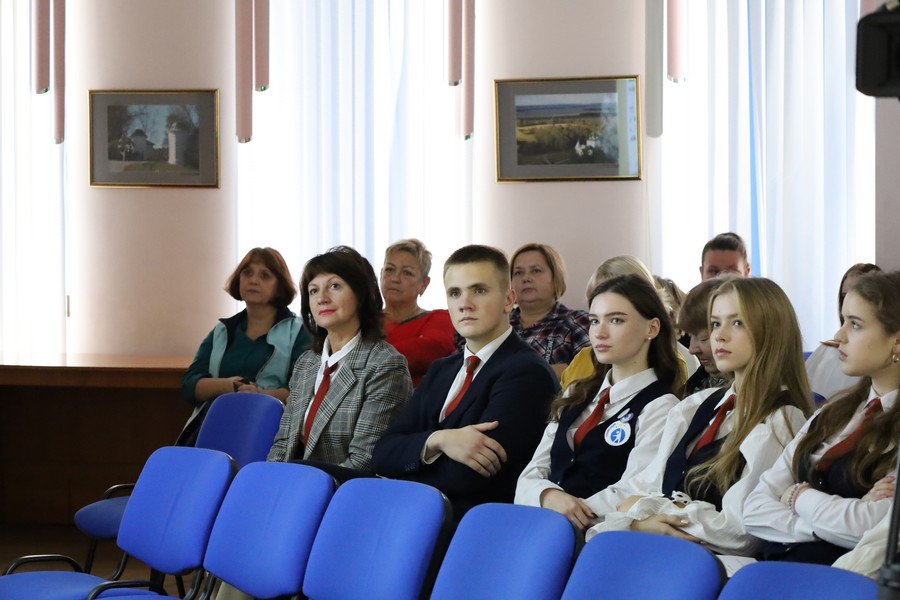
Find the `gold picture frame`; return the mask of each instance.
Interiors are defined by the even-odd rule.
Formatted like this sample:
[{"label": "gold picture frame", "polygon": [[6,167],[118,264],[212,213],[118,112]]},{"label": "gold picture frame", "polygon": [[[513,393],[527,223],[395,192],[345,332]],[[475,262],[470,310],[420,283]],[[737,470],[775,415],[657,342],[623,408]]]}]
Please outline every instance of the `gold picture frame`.
[{"label": "gold picture frame", "polygon": [[496,118],[497,181],[629,180],[642,179],[642,143],[639,76],[634,76],[524,80],[495,80]]},{"label": "gold picture frame", "polygon": [[219,187],[219,121],[218,90],[90,90],[89,95],[90,125],[90,186],[95,187]]}]

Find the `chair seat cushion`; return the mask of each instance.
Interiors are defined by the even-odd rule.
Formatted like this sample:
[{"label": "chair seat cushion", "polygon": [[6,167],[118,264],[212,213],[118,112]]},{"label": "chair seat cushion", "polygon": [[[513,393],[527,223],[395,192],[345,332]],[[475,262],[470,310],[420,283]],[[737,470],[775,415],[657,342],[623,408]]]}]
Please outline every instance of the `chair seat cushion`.
[{"label": "chair seat cushion", "polygon": [[74,515],[74,523],[79,530],[91,537],[96,539],[107,540],[115,539],[118,535],[119,527],[129,496],[120,496],[97,501],[82,508]]},{"label": "chair seat cushion", "polygon": [[28,572],[14,573],[0,577],[0,597],[4,600],[83,600],[94,587],[104,582],[103,578],[87,574],[68,571],[45,571],[41,572]]}]

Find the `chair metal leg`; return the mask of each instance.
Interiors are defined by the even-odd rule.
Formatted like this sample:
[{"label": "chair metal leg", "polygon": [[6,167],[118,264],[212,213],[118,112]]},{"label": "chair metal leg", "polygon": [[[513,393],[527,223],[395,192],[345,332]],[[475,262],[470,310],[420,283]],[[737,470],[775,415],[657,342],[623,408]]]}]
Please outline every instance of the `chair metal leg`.
[{"label": "chair metal leg", "polygon": [[109,579],[112,580],[116,580],[120,579],[126,567],[128,560],[129,555],[127,553],[123,552],[114,572]]},{"label": "chair metal leg", "polygon": [[90,574],[91,572],[95,555],[97,543],[97,540],[92,538],[89,542],[85,560],[84,563],[84,572]]}]

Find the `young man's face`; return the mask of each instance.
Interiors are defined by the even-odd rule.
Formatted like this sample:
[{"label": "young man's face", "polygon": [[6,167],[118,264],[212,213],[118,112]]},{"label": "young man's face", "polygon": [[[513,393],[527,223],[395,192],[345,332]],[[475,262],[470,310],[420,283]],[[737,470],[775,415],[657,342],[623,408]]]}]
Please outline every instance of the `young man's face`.
[{"label": "young man's face", "polygon": [[493,264],[486,261],[448,266],[444,276],[444,282],[450,316],[456,331],[466,339],[466,344],[471,352],[476,353],[487,344],[503,333],[509,325],[508,314],[512,309],[515,299],[515,295]]},{"label": "young man's face", "polygon": [[734,250],[708,250],[703,257],[703,263],[700,267],[701,279],[706,280],[714,278],[723,273],[732,273],[744,277],[748,276],[750,271],[750,265],[746,263],[740,253]]}]

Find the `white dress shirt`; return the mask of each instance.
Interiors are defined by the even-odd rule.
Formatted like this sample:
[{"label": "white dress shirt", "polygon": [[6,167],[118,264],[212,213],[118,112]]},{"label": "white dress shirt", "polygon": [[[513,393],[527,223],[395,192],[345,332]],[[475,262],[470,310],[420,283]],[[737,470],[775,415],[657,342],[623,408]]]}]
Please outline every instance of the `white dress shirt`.
[{"label": "white dress shirt", "polygon": [[329,366],[337,364],[338,366],[331,374],[331,379],[333,379],[341,369],[340,361],[358,344],[361,338],[361,332],[359,332],[350,340],[337,352],[332,355],[329,342],[326,337],[321,357],[321,365],[318,372],[313,390],[313,396],[310,400],[304,415],[304,424],[312,406],[315,395],[324,378],[324,372]]},{"label": "white dress shirt", "polygon": [[[643,496],[626,512],[615,512],[607,514],[604,520],[587,531],[586,540],[604,531],[630,529],[632,522],[656,515],[675,515],[687,520],[688,524],[681,528],[684,532],[701,540],[708,549],[720,554],[731,554],[744,557],[751,556],[756,552],[759,542],[745,531],[742,520],[742,511],[745,499],[755,487],[760,477],[775,461],[806,420],[802,411],[792,406],[779,408],[751,430],[739,447],[746,464],[740,478],[727,490],[722,499],[722,510],[717,510],[713,504],[680,494],[679,501],[683,506],[662,495],[662,483],[667,461],[685,433],[695,413],[706,398],[718,390],[706,389],[687,397],[670,411],[656,455],[650,466],[629,479],[619,482],[622,494]],[[737,411],[732,411],[722,423],[718,437],[733,429]],[[729,389],[722,398],[726,398],[735,390]]]},{"label": "white dress shirt", "polygon": [[[795,505],[796,515],[780,500],[785,491],[797,482],[794,477],[792,466],[797,445],[808,431],[812,418],[803,427],[798,435],[785,449],[773,466],[762,475],[759,483],[747,499],[744,511],[744,523],[747,531],[762,539],[780,543],[811,542],[818,538],[845,548],[852,548],[859,542],[862,535],[889,514],[892,504],[892,498],[872,501],[841,497],[813,489],[807,489],[798,496]],[[817,462],[827,450],[844,439],[860,425],[866,405],[878,395],[871,388],[866,402],[861,403],[848,423],[841,431],[825,440],[811,455],[813,463]],[[880,397],[884,411],[890,410],[898,398],[896,389]]]},{"label": "white dress shirt", "polygon": [[[630,453],[623,478],[629,474],[638,472],[647,466],[655,455],[656,447],[662,433],[668,411],[679,402],[674,394],[665,394],[646,405],[640,414],[634,431],[635,445]],[[563,489],[548,479],[551,468],[551,451],[559,426],[558,421],[552,421],[547,426],[532,459],[519,476],[514,503],[540,507],[540,497],[545,489]],[[574,448],[574,434],[580,424],[586,420],[596,407],[603,391],[610,387],[610,401],[604,410],[601,422],[605,422],[616,414],[642,390],[657,380],[654,369],[646,369],[611,386],[609,373],[595,396],[567,430],[566,437],[570,448]],[[614,488],[608,488],[584,500],[597,515],[612,511],[618,503],[625,499],[618,494]]]}]

